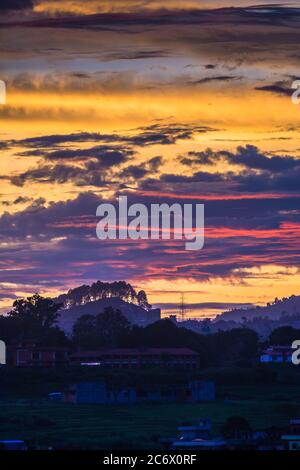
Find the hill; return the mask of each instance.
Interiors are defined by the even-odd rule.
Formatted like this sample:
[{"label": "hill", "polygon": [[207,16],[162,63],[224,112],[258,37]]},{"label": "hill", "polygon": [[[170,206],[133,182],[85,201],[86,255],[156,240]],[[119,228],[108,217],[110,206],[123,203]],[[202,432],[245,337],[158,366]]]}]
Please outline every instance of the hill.
[{"label": "hill", "polygon": [[215,321],[220,321],[218,320],[241,322],[245,320],[249,321],[255,318],[262,318],[272,320],[278,320],[286,318],[293,316],[300,316],[300,296],[294,295],[288,298],[277,299],[272,303],[270,303],[263,307],[257,306],[252,308],[246,309],[235,309],[230,311],[224,312],[216,317]]},{"label": "hill", "polygon": [[83,315],[89,314],[90,315],[96,315],[104,311],[105,307],[111,307],[115,309],[119,309],[124,316],[133,324],[141,326],[146,326],[160,319],[160,309],[150,309],[148,310],[132,303],[126,302],[118,298],[108,298],[106,299],[89,302],[82,305],[76,305],[69,308],[61,309],[60,312],[60,317],[57,325],[69,335],[71,334],[74,323]]},{"label": "hill", "polygon": [[124,281],[104,282],[99,280],[90,285],[84,284],[69,290],[67,293],[61,295],[55,299],[55,301],[62,304],[66,308],[77,306],[104,299],[117,298],[122,300],[139,306],[147,310],[151,310],[151,305],[148,303],[147,294],[142,290],[138,292],[128,283]]}]

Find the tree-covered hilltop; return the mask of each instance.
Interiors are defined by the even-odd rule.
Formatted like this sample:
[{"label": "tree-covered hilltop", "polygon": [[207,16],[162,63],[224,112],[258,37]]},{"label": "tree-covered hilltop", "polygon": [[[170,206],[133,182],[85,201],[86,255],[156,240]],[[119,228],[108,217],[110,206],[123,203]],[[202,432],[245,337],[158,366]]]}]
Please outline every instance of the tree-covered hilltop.
[{"label": "tree-covered hilltop", "polygon": [[235,309],[228,311],[224,312],[216,317],[216,321],[231,321],[242,322],[251,320],[257,318],[264,318],[272,320],[288,319],[289,317],[300,316],[300,295],[292,295],[289,297],[285,297],[281,299],[275,298],[274,302],[269,302],[264,306],[257,306],[249,308]]},{"label": "tree-covered hilltop", "polygon": [[130,284],[123,281],[115,281],[110,283],[108,282],[97,281],[91,285],[82,285],[73,289],[71,289],[65,294],[60,295],[56,300],[57,303],[63,304],[64,308],[69,308],[75,306],[82,305],[87,303],[110,298],[118,298],[126,302],[135,304],[147,310],[151,310],[151,306],[148,302],[147,295],[143,289],[137,292]]}]

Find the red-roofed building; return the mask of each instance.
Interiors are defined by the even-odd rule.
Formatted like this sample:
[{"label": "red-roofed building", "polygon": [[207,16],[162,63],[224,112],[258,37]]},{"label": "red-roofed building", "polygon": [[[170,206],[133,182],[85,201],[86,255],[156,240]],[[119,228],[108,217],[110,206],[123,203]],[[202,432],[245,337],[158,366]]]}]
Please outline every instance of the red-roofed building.
[{"label": "red-roofed building", "polygon": [[19,345],[9,346],[7,349],[7,365],[22,367],[54,367],[67,364],[68,362],[68,352],[67,348],[61,347],[50,347],[40,346],[33,344],[28,345],[20,344]]},{"label": "red-roofed building", "polygon": [[199,354],[187,348],[144,348],[140,349],[118,348],[116,349],[102,349],[95,351],[87,351],[77,352],[71,355],[70,359],[72,364],[87,366],[98,366],[114,368],[136,368],[140,367],[157,366],[178,367],[188,369],[194,369],[198,367],[199,363]]}]

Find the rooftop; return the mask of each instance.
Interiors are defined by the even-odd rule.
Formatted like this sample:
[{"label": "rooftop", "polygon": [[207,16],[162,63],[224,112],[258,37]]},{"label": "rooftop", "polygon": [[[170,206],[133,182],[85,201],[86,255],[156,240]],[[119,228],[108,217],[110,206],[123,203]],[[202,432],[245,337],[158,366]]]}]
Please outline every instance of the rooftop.
[{"label": "rooftop", "polygon": [[83,351],[72,354],[72,357],[75,358],[105,356],[145,356],[164,355],[193,356],[197,357],[198,353],[188,348],[140,348],[142,349],[134,348],[104,348],[99,350],[89,351]]}]

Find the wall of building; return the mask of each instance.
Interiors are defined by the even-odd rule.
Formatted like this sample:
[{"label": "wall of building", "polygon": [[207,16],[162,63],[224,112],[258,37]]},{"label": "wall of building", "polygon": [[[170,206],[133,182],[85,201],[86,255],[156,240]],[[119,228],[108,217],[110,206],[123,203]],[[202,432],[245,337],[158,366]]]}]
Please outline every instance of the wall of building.
[{"label": "wall of building", "polygon": [[215,399],[215,386],[213,382],[207,381],[195,381],[184,386],[171,385],[162,389],[158,386],[154,386],[149,388],[145,387],[109,388],[104,382],[86,383],[79,383],[72,387],[65,395],[65,401],[80,404],[124,404],[148,402],[168,402],[172,403],[177,402],[192,402],[211,401]]}]

